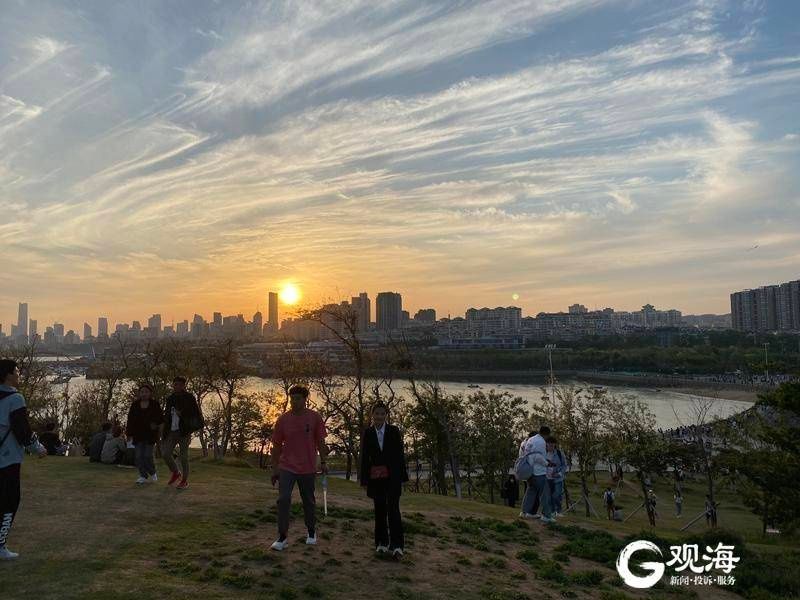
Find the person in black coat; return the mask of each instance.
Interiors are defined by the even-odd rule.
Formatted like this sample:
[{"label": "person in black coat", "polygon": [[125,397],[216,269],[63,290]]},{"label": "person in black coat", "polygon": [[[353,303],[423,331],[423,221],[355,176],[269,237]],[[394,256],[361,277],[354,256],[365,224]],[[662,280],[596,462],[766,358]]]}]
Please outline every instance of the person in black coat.
[{"label": "person in black coat", "polygon": [[135,448],[136,464],[140,476],[135,483],[142,484],[149,480],[153,482],[157,481],[156,469],[153,458],[153,448],[159,437],[160,429],[163,419],[161,408],[153,395],[153,388],[148,384],[144,384],[139,387],[136,399],[132,402],[127,419],[126,430],[128,436],[132,438]]},{"label": "person in black coat", "polygon": [[[186,390],[186,377],[176,376],[173,382],[173,392],[166,398],[164,410],[164,422],[161,451],[166,464],[172,475],[167,485],[171,485],[180,479],[177,488],[185,490],[188,486],[189,464],[189,446],[193,432],[202,428],[204,424],[201,411],[194,395]],[[176,446],[179,447],[181,469],[178,468],[173,455]]]},{"label": "person in black coat", "polygon": [[366,487],[367,496],[373,499],[375,511],[375,536],[376,552],[381,553],[391,552],[396,559],[403,555],[404,538],[399,502],[403,483],[409,480],[407,469],[402,436],[398,428],[387,423],[388,407],[379,401],[371,408],[372,425],[363,432],[361,444],[361,462],[359,472],[359,479],[362,486]]}]

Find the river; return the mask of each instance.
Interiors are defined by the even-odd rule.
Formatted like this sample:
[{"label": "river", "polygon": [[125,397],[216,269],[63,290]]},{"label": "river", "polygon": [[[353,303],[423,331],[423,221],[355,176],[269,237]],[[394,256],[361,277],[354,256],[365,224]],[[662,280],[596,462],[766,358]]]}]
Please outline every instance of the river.
[{"label": "river", "polygon": [[[603,387],[608,393],[618,397],[637,399],[646,403],[655,416],[657,428],[667,429],[692,423],[695,400],[699,398],[709,398],[713,404],[708,417],[725,418],[752,407],[753,403],[747,401],[723,399],[710,396],[699,396],[667,390],[608,385]],[[483,383],[479,384],[450,381],[445,381],[440,383],[447,393],[469,394],[479,391],[487,392],[492,389],[503,391],[522,398],[528,406],[540,400],[542,395],[542,386],[533,384]],[[246,381],[246,390],[251,391],[265,391],[281,389],[277,380],[252,377]],[[394,380],[393,387],[399,395],[410,396],[408,390],[409,382],[405,380]],[[71,386],[79,386],[85,384],[83,376],[71,380]],[[577,381],[565,381],[561,383],[591,386]]]}]

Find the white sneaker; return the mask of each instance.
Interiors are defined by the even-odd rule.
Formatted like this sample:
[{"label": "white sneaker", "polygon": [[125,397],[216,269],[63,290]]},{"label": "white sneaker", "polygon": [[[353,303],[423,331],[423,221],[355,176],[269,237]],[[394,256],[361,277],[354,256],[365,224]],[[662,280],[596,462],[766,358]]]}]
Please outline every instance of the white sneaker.
[{"label": "white sneaker", "polygon": [[402,548],[395,548],[392,553],[393,557],[397,558],[401,558],[402,557],[404,553]]},{"label": "white sneaker", "polygon": [[281,551],[285,550],[288,546],[288,537],[282,541],[280,540],[276,540],[271,546],[271,550]]},{"label": "white sneaker", "polygon": [[143,484],[147,482],[147,478],[143,477],[140,476],[136,481],[136,484],[140,484],[139,485]]},{"label": "white sneaker", "polygon": [[156,473],[155,473],[151,475],[149,481],[153,483],[158,481],[158,478]]},{"label": "white sneaker", "polygon": [[378,545],[376,548],[376,553],[383,554],[385,554],[389,552],[389,548],[387,546],[383,545]]},{"label": "white sneaker", "polygon": [[526,519],[539,519],[541,515],[535,514],[526,513],[522,512],[524,513],[520,513],[520,517]]},{"label": "white sneaker", "polygon": [[565,516],[563,513],[557,512],[553,515],[553,516],[557,518],[561,518]]},{"label": "white sneaker", "polygon": [[317,543],[317,538],[316,533],[314,536],[308,535],[305,543],[308,545],[316,545]]},{"label": "white sneaker", "polygon": [[541,518],[541,522],[546,524],[555,523],[556,521],[554,518],[550,517],[542,516]]},{"label": "white sneaker", "polygon": [[0,549],[0,560],[13,560],[18,558],[20,554],[8,550],[6,546],[2,546]]}]

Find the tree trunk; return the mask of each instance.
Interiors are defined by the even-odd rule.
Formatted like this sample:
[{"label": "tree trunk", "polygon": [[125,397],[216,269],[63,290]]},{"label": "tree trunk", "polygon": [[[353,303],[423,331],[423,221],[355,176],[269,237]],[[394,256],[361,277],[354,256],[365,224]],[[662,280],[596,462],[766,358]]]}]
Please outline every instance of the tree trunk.
[{"label": "tree trunk", "polygon": [[350,481],[351,479],[353,463],[353,457],[352,452],[348,451],[346,454],[346,480]]}]

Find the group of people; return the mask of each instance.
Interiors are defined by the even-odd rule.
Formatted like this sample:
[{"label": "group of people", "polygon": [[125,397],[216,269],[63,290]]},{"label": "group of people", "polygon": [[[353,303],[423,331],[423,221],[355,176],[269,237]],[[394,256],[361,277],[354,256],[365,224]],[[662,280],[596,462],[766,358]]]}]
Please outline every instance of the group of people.
[{"label": "group of people", "polygon": [[520,445],[519,454],[515,468],[516,475],[526,483],[526,489],[523,497],[520,518],[540,519],[545,523],[553,523],[557,517],[563,516],[562,505],[565,493],[564,481],[568,468],[568,463],[563,451],[559,448],[557,439],[552,435],[549,427],[543,424],[537,432],[532,432]]},{"label": "group of people", "polygon": [[[299,488],[307,533],[306,545],[317,545],[315,478],[319,455],[319,469],[324,477],[328,474],[325,424],[321,416],[307,406],[309,391],[305,386],[297,385],[289,389],[290,409],[276,421],[272,437],[272,483],[278,485],[278,537],[271,547],[275,551],[285,551],[289,544],[289,528],[292,492],[296,483]],[[359,471],[359,482],[374,503],[374,537],[376,552],[399,558],[404,554],[404,533],[399,503],[403,485],[408,479],[404,446],[400,429],[388,423],[389,410],[385,404],[378,402],[371,407],[371,424],[362,433]]]}]

